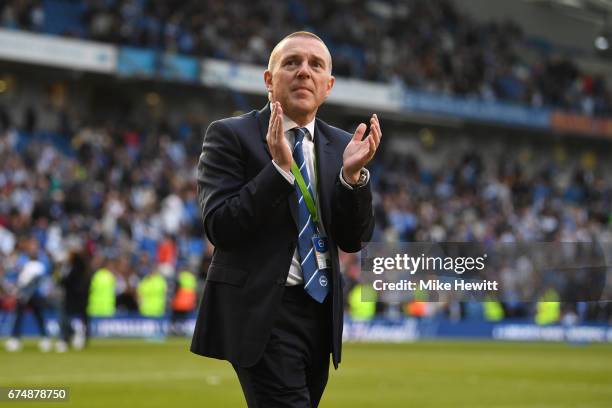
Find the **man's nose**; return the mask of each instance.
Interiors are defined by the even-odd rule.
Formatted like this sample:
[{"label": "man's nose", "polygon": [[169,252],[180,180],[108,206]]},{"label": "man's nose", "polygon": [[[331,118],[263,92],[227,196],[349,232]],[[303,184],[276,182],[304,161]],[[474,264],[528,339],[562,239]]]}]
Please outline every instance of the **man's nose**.
[{"label": "man's nose", "polygon": [[297,74],[299,78],[309,78],[311,74],[310,69],[310,65],[309,67],[308,61],[305,61],[300,64]]}]

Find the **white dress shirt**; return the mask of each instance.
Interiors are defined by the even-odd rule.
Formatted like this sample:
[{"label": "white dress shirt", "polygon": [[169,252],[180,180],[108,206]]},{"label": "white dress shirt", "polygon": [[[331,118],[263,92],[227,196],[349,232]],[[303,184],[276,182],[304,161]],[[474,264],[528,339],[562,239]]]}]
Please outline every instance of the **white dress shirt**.
[{"label": "white dress shirt", "polygon": [[[314,164],[315,160],[314,131],[315,123],[314,119],[304,126],[308,131],[303,139],[302,146],[307,171],[311,185],[314,200],[316,204],[318,213],[322,214],[317,196],[317,182]],[[291,286],[303,284],[303,275],[300,260],[299,253],[296,247],[291,263],[286,283],[286,286]],[[283,113],[283,129],[285,129],[284,135],[291,149],[293,149],[295,136],[293,129],[300,127]],[[277,170],[285,177],[290,184],[294,185],[296,179],[291,172],[286,172],[273,161],[272,161]],[[353,189],[343,178],[341,169],[340,175],[340,179],[343,185],[349,189]],[[320,232],[326,234],[320,218],[317,226]],[[369,173],[367,173],[366,184],[369,180]]]}]

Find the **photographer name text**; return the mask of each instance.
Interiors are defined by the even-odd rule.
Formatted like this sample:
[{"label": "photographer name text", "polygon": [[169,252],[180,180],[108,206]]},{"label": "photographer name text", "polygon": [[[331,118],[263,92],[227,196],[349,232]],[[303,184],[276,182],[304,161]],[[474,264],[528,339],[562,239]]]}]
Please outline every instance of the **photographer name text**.
[{"label": "photographer name text", "polygon": [[446,282],[436,279],[422,279],[417,282],[408,280],[401,280],[397,282],[386,282],[382,280],[375,280],[372,284],[374,290],[379,291],[498,291],[498,282],[494,280],[468,281],[463,279],[456,279],[452,282]]}]

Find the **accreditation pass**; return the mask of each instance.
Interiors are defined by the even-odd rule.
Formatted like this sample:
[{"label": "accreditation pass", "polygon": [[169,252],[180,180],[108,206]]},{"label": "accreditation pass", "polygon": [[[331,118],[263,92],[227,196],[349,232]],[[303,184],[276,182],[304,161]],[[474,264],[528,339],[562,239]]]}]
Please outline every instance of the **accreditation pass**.
[{"label": "accreditation pass", "polygon": [[328,238],[322,235],[313,235],[312,240],[315,252],[318,270],[331,268],[331,258],[329,249]]}]

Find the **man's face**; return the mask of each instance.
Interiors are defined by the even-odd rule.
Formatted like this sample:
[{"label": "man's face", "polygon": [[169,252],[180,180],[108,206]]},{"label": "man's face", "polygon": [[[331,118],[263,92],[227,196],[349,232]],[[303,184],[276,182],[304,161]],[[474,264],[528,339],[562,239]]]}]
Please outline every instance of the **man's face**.
[{"label": "man's face", "polygon": [[279,101],[285,113],[292,119],[297,121],[303,119],[309,121],[313,119],[318,108],[328,96],[334,82],[334,78],[331,74],[330,66],[331,62],[326,48],[321,42],[313,38],[303,37],[295,37],[284,41],[277,53],[275,62],[271,70],[266,70],[264,77],[268,91],[270,92],[272,101]]}]

